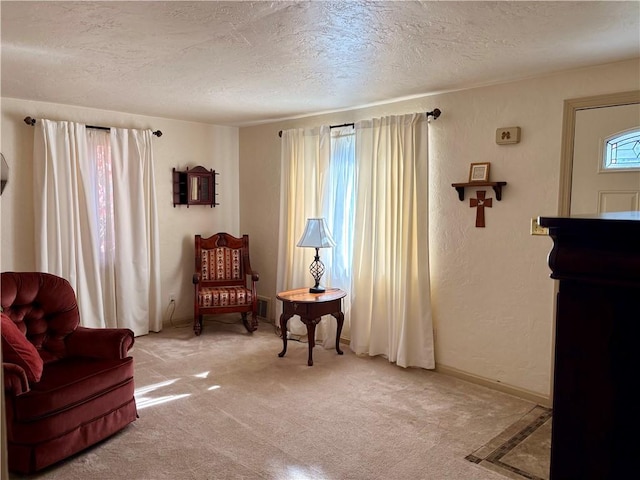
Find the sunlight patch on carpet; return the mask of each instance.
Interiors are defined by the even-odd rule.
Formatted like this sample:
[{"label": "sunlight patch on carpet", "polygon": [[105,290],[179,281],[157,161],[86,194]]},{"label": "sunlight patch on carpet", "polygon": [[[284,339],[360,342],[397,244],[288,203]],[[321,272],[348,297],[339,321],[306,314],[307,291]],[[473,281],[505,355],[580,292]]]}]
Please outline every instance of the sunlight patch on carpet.
[{"label": "sunlight patch on carpet", "polygon": [[139,395],[144,395],[144,394],[155,390],[163,387],[171,385],[180,379],[173,379],[169,380],[149,385],[149,386],[137,388],[135,390],[134,395],[138,396]]},{"label": "sunlight patch on carpet", "polygon": [[162,388],[167,387],[177,382],[180,379],[173,379],[161,382],[160,382],[144,387],[139,388],[135,390],[134,395],[136,401],[137,409],[139,410],[153,406],[181,399],[189,396],[192,394],[180,394],[164,395],[157,397],[150,396],[150,393]]},{"label": "sunlight patch on carpet", "polygon": [[136,397],[136,402],[138,410],[165,403],[172,401],[178,400],[182,398],[188,397],[192,394],[180,394],[176,395],[172,395],[154,398],[142,397],[140,398]]}]

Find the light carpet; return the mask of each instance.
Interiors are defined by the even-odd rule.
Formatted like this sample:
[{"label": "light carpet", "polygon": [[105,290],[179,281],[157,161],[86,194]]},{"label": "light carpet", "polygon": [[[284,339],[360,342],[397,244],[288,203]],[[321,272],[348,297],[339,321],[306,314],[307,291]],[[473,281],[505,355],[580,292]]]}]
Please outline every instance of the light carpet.
[{"label": "light carpet", "polygon": [[139,419],[115,436],[30,478],[69,480],[103,479],[107,480],[232,479],[413,480],[417,479],[504,480],[504,475],[464,459],[510,426],[529,415],[537,406],[528,401],[432,371],[400,368],[379,357],[358,357],[345,346],[343,356],[317,346],[314,350],[314,367],[306,366],[308,344],[290,341],[286,357],[278,358],[283,343],[270,324],[262,323],[258,331],[248,335],[240,322],[223,323],[207,320],[202,335],[197,338],[189,327],[164,328],[163,332],[136,338],[133,350]]}]

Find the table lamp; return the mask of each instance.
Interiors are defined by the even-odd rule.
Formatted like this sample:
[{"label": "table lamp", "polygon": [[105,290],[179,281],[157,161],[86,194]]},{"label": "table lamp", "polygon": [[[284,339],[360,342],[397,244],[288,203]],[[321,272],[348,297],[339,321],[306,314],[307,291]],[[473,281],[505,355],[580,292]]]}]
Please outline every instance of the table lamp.
[{"label": "table lamp", "polygon": [[314,259],[309,268],[311,274],[315,281],[315,285],[309,289],[309,293],[321,293],[325,292],[325,288],[320,285],[320,280],[324,272],[325,268],[319,257],[319,248],[325,248],[334,247],[336,244],[329,231],[324,218],[308,218],[303,235],[297,244],[298,247],[308,247],[315,248],[316,251]]}]

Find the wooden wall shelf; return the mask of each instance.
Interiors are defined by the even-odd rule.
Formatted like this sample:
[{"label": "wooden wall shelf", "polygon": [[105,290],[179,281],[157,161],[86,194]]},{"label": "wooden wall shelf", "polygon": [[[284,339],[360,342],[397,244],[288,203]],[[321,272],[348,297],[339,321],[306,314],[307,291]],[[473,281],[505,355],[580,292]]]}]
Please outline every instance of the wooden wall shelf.
[{"label": "wooden wall shelf", "polygon": [[502,196],[502,187],[508,183],[505,181],[500,181],[498,182],[475,182],[453,183],[452,186],[457,190],[460,202],[464,200],[465,192],[465,187],[484,187],[488,186],[492,187],[495,192],[496,196],[496,200],[500,201]]}]

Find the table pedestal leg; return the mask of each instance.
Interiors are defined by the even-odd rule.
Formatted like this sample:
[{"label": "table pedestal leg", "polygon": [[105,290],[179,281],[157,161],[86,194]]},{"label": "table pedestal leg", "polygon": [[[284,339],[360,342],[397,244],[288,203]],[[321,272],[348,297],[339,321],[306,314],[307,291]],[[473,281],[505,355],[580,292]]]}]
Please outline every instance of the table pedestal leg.
[{"label": "table pedestal leg", "polygon": [[342,355],[344,353],[343,352],[340,348],[340,340],[341,332],[343,327],[344,319],[344,315],[340,310],[339,312],[333,313],[332,316],[336,319],[337,323],[336,344],[336,350],[338,354]]},{"label": "table pedestal leg", "polygon": [[290,314],[282,313],[280,317],[280,326],[283,342],[283,350],[277,355],[282,358],[286,353],[287,349],[287,321],[294,315]]},{"label": "table pedestal leg", "polygon": [[316,323],[320,321],[320,318],[309,320],[303,319],[307,327],[308,345],[308,366],[313,366],[313,362],[312,355],[313,349],[315,346],[315,329]]}]

